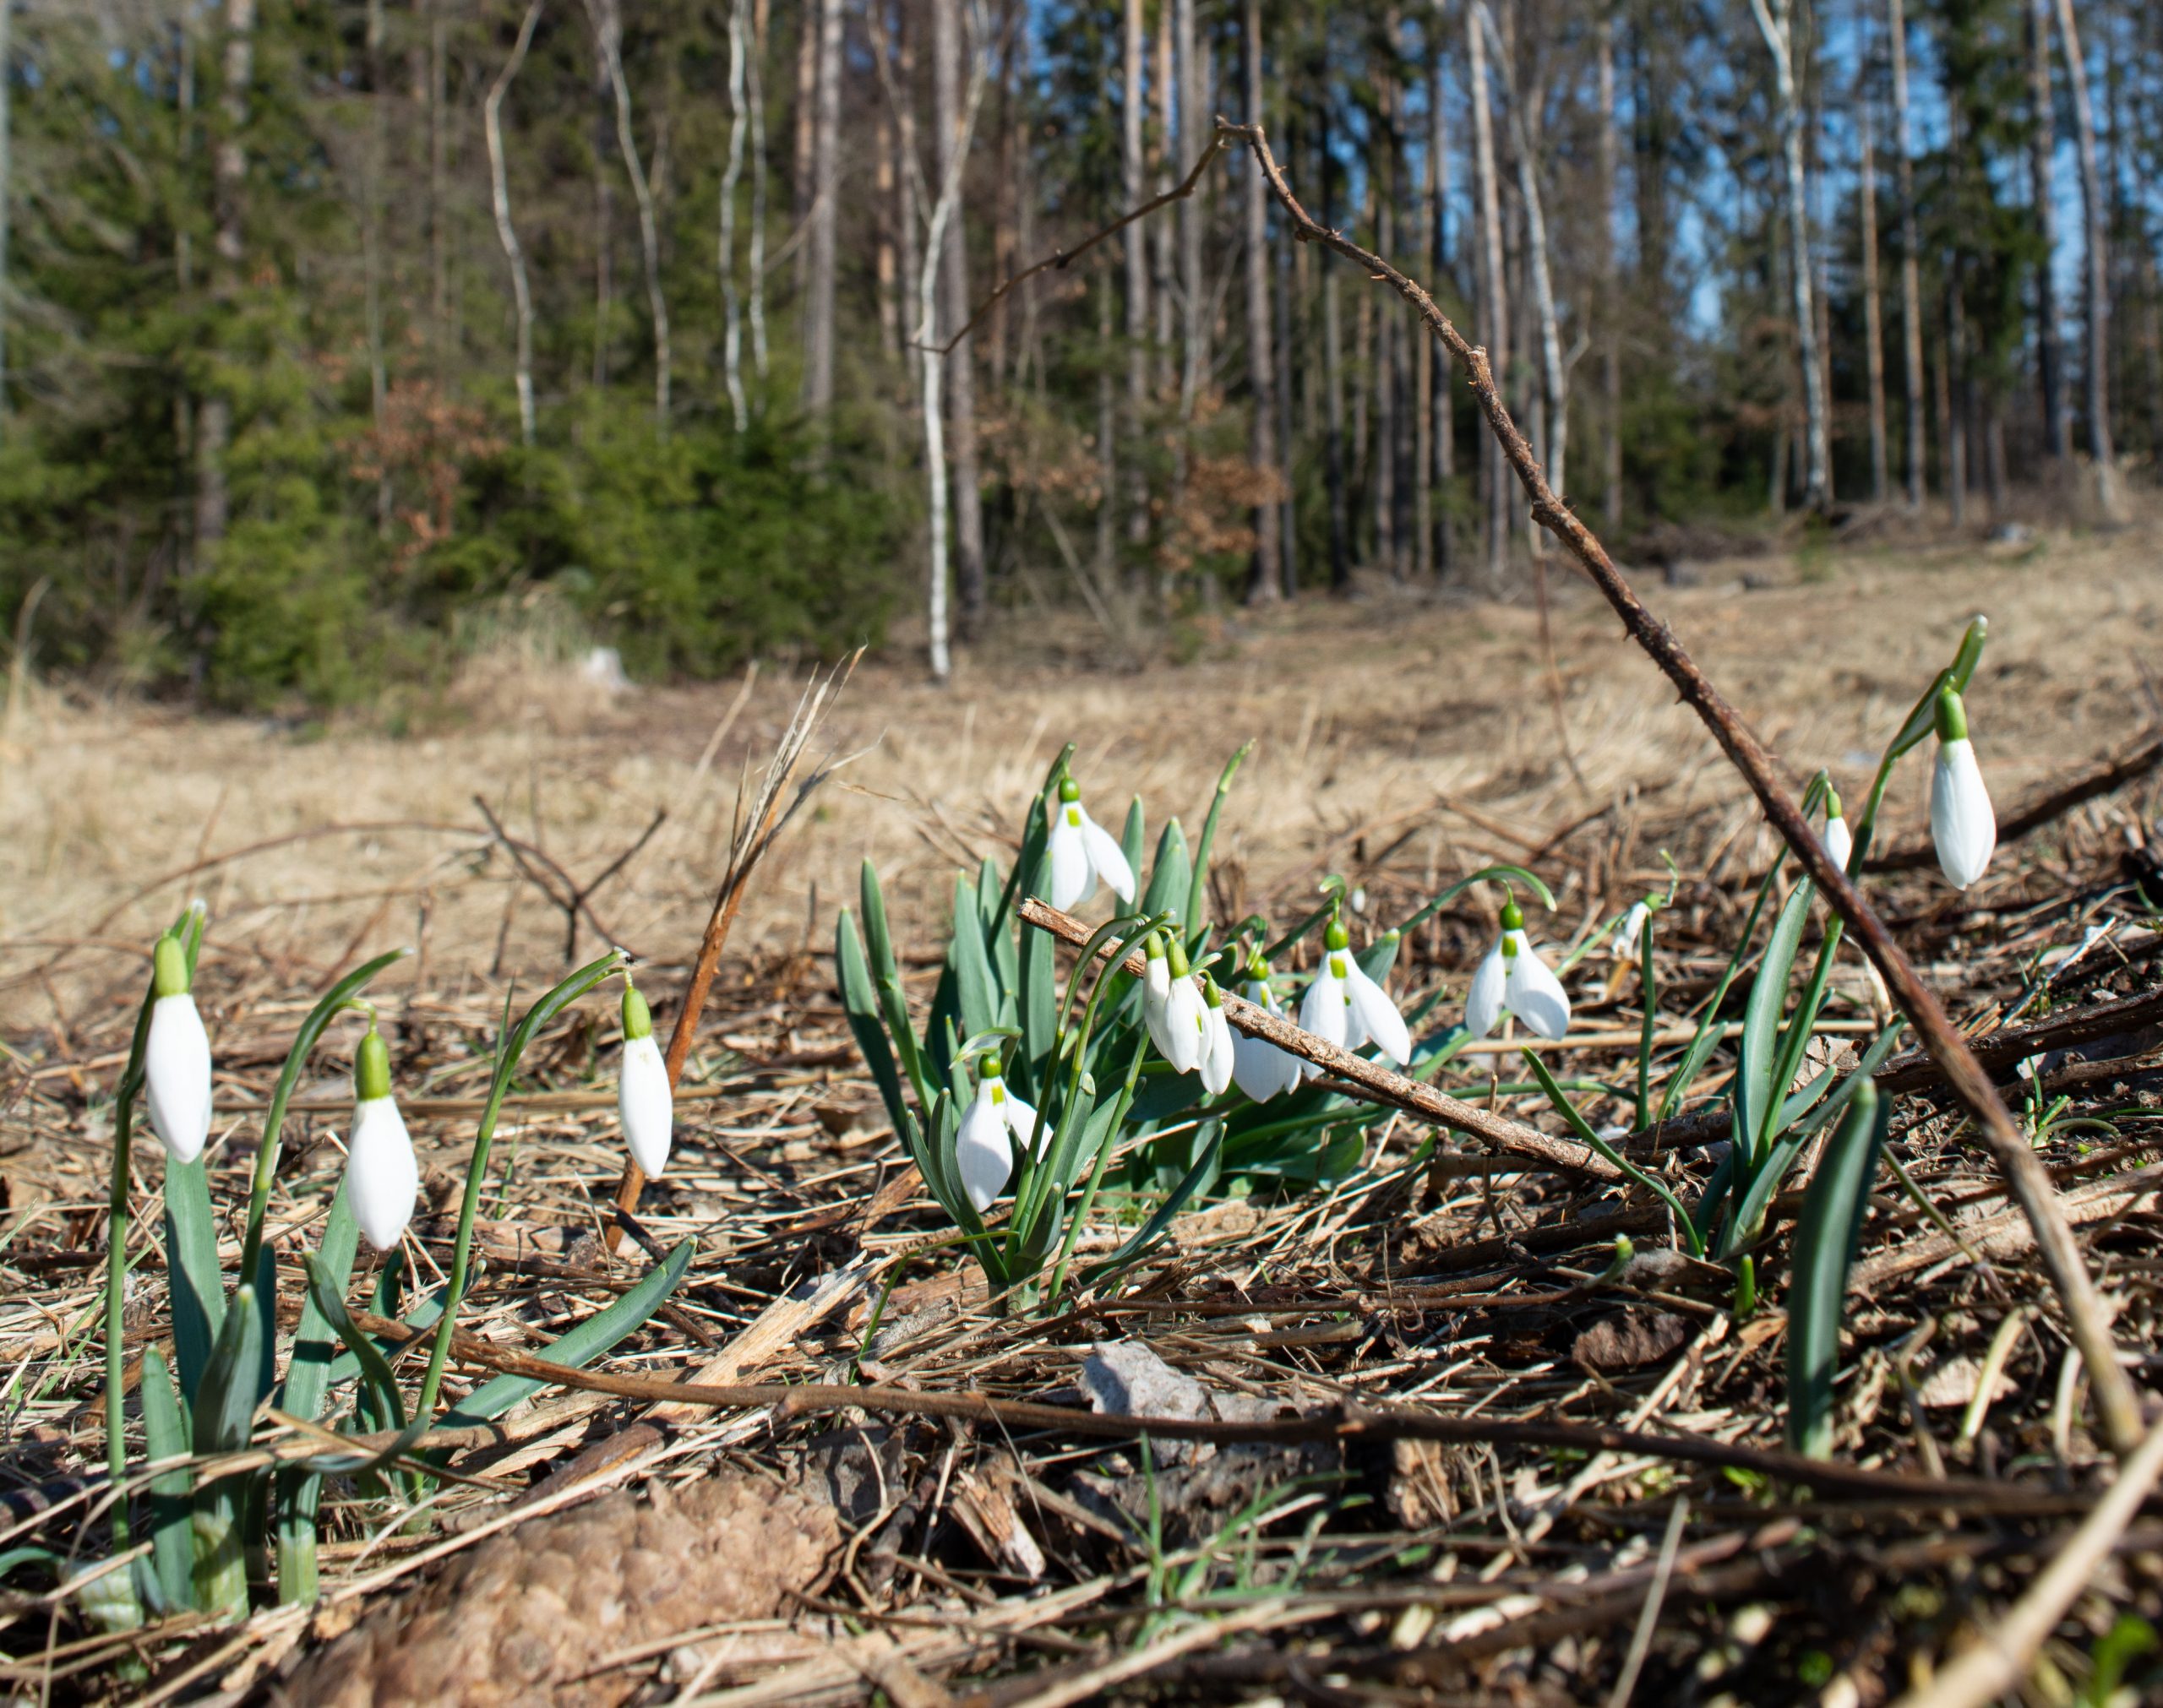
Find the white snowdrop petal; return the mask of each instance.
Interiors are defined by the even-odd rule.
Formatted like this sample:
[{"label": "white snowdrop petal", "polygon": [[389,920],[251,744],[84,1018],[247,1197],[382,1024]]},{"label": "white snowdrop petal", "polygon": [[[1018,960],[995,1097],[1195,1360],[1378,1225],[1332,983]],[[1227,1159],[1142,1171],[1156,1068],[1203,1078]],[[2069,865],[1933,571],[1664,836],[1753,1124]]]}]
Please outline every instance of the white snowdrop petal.
[{"label": "white snowdrop petal", "polygon": [[1136,888],[1135,874],[1119,842],[1083,811],[1080,832],[1092,871],[1124,901],[1131,904]]},{"label": "white snowdrop petal", "polygon": [[1194,1072],[1201,1063],[1206,1037],[1206,1006],[1201,993],[1190,978],[1174,980],[1165,1007],[1165,1037],[1161,1042],[1167,1059],[1181,1074]]},{"label": "white snowdrop petal", "polygon": [[212,1114],[211,1061],[208,1036],[192,996],[183,993],[159,998],[153,1005],[144,1055],[145,1090],[152,1127],[173,1161],[188,1164],[200,1156],[206,1142]]},{"label": "white snowdrop petal", "polygon": [[1082,901],[1094,886],[1086,846],[1078,827],[1070,823],[1066,813],[1061,810],[1050,831],[1047,846],[1050,869],[1049,900],[1054,907],[1065,911]]},{"label": "white snowdrop petal", "polygon": [[[1342,982],[1332,971],[1327,957],[1302,999],[1299,1018],[1301,1028],[1332,1044],[1344,1047],[1347,1040],[1348,1012]],[[1306,1078],[1318,1077],[1322,1071],[1319,1064],[1302,1060],[1301,1071]]]},{"label": "white snowdrop petal", "polygon": [[1994,813],[1970,742],[1964,738],[1941,743],[1933,775],[1931,802],[1931,835],[1941,867],[1948,882],[1959,890],[1968,888],[1983,874],[1994,851],[1997,836]]},{"label": "white snowdrop petal", "polygon": [[1836,817],[1827,820],[1822,838],[1828,853],[1833,862],[1844,872],[1848,867],[1853,844],[1852,835],[1844,818]]},{"label": "white snowdrop petal", "polygon": [[1354,960],[1348,966],[1347,990],[1351,1013],[1384,1059],[1402,1065],[1410,1062],[1411,1042],[1406,1023],[1381,987]]},{"label": "white snowdrop petal", "polygon": [[649,1178],[658,1178],[664,1173],[673,1140],[673,1096],[663,1058],[657,1039],[650,1034],[625,1042],[619,1069],[619,1118],[626,1143],[637,1166]]},{"label": "white snowdrop petal", "polygon": [[387,1096],[366,1100],[356,1104],[346,1178],[348,1199],[358,1227],[372,1248],[382,1253],[394,1249],[411,1217],[419,1190],[419,1172],[407,1129],[395,1100]]},{"label": "white snowdrop petal", "polygon": [[1610,951],[1615,960],[1626,962],[1633,961],[1637,958],[1644,926],[1649,916],[1649,906],[1641,900],[1628,910],[1611,940]]},{"label": "white snowdrop petal", "polygon": [[1212,1095],[1221,1095],[1232,1082],[1236,1059],[1234,1038],[1223,1009],[1205,1006],[1205,1044],[1200,1071],[1203,1085]]},{"label": "white snowdrop petal", "polygon": [[1475,970],[1468,993],[1464,1023],[1472,1039],[1487,1037],[1501,1018],[1506,998],[1507,972],[1500,938]]},{"label": "white snowdrop petal", "polygon": [[1049,1131],[1043,1129],[1037,1108],[1007,1089],[1000,1104],[1008,1129],[1020,1144],[1041,1156],[1048,1145],[1050,1136]]},{"label": "white snowdrop petal", "polygon": [[1570,1000],[1560,981],[1533,949],[1521,933],[1513,933],[1517,951],[1507,970],[1505,994],[1506,1005],[1537,1035],[1550,1041],[1560,1040],[1567,1031],[1570,1016]]},{"label": "white snowdrop petal", "polygon": [[988,1085],[981,1083],[976,1097],[962,1121],[956,1137],[956,1163],[964,1189],[978,1213],[989,1207],[1005,1186],[1012,1171],[1012,1150],[1006,1120],[990,1096]]}]

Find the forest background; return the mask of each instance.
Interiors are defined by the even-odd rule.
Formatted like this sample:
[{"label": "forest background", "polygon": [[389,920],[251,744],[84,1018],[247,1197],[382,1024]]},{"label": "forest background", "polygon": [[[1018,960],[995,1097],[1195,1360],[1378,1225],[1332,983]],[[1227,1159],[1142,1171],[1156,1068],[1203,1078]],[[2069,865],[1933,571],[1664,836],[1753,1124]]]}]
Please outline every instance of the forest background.
[{"label": "forest background", "polygon": [[1633,555],[1673,563],[1692,534],[1833,533],[1871,515],[1974,532],[2023,517],[2106,524],[2122,515],[2163,441],[2163,7],[2132,0],[1448,0],[1424,6],[1176,0],[19,0],[0,4],[0,615],[38,664],[105,687],[250,706],[421,704],[472,650],[508,633],[618,648],[634,675],[698,678],[765,654],[828,654],[889,634],[923,646],[934,674],[1011,612],[1073,605],[1131,657],[1176,646],[1181,620],[1214,605],[1340,593],[1365,578],[1490,596],[1526,585],[1526,518],[1462,383],[1399,302],[1294,241],[1243,151],[1204,161],[1192,194],[973,313],[999,282],[1179,184],[1214,146],[1216,117],[1261,120],[1305,206],[1421,279],[1480,343],[1558,488]]}]

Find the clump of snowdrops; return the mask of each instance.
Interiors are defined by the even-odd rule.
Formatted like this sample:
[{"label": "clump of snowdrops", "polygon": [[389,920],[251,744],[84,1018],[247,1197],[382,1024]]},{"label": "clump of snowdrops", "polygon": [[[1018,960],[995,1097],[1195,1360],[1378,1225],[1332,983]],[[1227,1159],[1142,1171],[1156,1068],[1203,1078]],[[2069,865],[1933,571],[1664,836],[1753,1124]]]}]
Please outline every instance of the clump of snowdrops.
[{"label": "clump of snowdrops", "polygon": [[[152,1613],[244,1617],[258,1592],[291,1603],[315,1599],[319,1500],[325,1476],[345,1476],[394,1502],[417,1500],[433,1479],[422,1439],[432,1428],[476,1426],[501,1413],[540,1385],[530,1379],[498,1378],[444,1409],[441,1388],[449,1341],[468,1281],[474,1221],[501,1108],[527,1046],[558,1015],[613,977],[623,978],[624,1058],[620,1108],[625,1138],[649,1175],[665,1167],[673,1120],[670,1085],[651,1036],[651,1014],[614,951],[570,973],[512,1023],[508,999],[468,1161],[448,1279],[405,1314],[407,1327],[433,1331],[425,1373],[410,1403],[384,1346],[357,1329],[346,1302],[362,1241],[384,1254],[371,1300],[379,1315],[397,1315],[404,1270],[399,1251],[419,1192],[418,1166],[392,1088],[390,1053],[363,992],[402,952],[380,955],[338,981],[299,1025],[264,1115],[235,1267],[224,1270],[204,1155],[213,1118],[212,1048],[194,997],[206,917],[198,903],[155,943],[152,974],[115,1100],[105,1315],[111,1556],[81,1568],[39,1550],[44,1564],[76,1586],[84,1609],[107,1628],[129,1629]],[[329,1029],[350,1014],[365,1027],[353,1047],[353,1106],[343,1179],[310,1251],[282,1246],[264,1227],[289,1101],[311,1055]],[[129,1254],[132,1155],[139,1107],[163,1149],[164,1247],[172,1302],[172,1351],[146,1347],[139,1368],[142,1457],[130,1457],[122,1317]],[[568,1366],[590,1362],[635,1330],[673,1291],[692,1255],[686,1241],[611,1307],[550,1343],[546,1356]],[[256,1422],[267,1410],[289,1428],[286,1440],[252,1448]],[[298,1296],[298,1326],[288,1335],[278,1328],[281,1289]]]}]

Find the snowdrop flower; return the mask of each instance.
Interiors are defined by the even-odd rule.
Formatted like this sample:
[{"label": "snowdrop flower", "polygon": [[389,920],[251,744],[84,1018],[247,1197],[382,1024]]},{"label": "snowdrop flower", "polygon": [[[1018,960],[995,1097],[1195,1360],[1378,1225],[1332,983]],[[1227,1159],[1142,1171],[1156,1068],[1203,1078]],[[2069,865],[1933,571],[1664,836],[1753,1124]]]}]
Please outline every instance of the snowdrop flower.
[{"label": "snowdrop flower", "polygon": [[1948,685],[1940,693],[1937,710],[1937,730],[1939,744],[1931,794],[1931,830],[1939,862],[1946,878],[1958,889],[1966,889],[1982,875],[1994,851],[1997,834],[1994,813],[1970,741],[1964,703],[1959,692]]},{"label": "snowdrop flower", "polygon": [[177,938],[168,933],[158,938],[154,952],[154,1000],[143,1062],[150,1123],[173,1161],[191,1164],[203,1153],[212,1113],[211,1060],[207,1035],[192,995],[185,949]]},{"label": "snowdrop flower", "polygon": [[665,1170],[673,1140],[673,1091],[662,1054],[654,1036],[649,1005],[626,973],[622,1003],[624,1046],[619,1071],[619,1123],[637,1167],[650,1178],[659,1178]]},{"label": "snowdrop flower", "polygon": [[1144,1000],[1145,1020],[1153,1042],[1169,1063],[1180,1074],[1194,1072],[1202,1064],[1208,1042],[1207,1008],[1201,990],[1194,981],[1183,943],[1174,932],[1166,947],[1152,933],[1147,951]]},{"label": "snowdrop flower", "polygon": [[1135,875],[1117,840],[1094,822],[1080,802],[1078,786],[1070,776],[1060,781],[1059,805],[1050,830],[1047,846],[1051,867],[1049,900],[1054,906],[1064,911],[1091,899],[1100,878],[1123,901],[1131,904],[1136,894]]},{"label": "snowdrop flower", "polygon": [[348,1146],[346,1189],[357,1222],[372,1248],[382,1253],[395,1248],[412,1214],[420,1185],[417,1164],[403,1118],[391,1094],[387,1045],[378,1032],[371,1010],[368,1028],[356,1053],[354,1074],[355,1107]]},{"label": "snowdrop flower", "polygon": [[1221,1095],[1231,1083],[1237,1066],[1236,1042],[1223,1005],[1223,994],[1212,976],[1204,974],[1203,1053],[1199,1066],[1202,1084],[1212,1096]]},{"label": "snowdrop flower", "polygon": [[1501,914],[1501,936],[1476,971],[1468,995],[1465,1024],[1473,1038],[1486,1037],[1506,1010],[1519,1019],[1535,1034],[1550,1041],[1561,1039],[1568,1029],[1570,1001],[1558,978],[1532,949],[1524,932],[1523,913],[1512,899],[1506,900]]},{"label": "snowdrop flower", "polygon": [[988,1062],[978,1085],[976,1095],[960,1126],[956,1140],[956,1162],[965,1191],[979,1214],[987,1209],[1005,1187],[1013,1171],[1015,1140],[1041,1152],[1049,1135],[1040,1133],[1038,1110],[1005,1089],[996,1063]]},{"label": "snowdrop flower", "polygon": [[1842,804],[1837,792],[1828,791],[1826,808],[1827,816],[1822,840],[1830,859],[1844,873],[1848,868],[1853,847],[1852,835],[1843,816]]},{"label": "snowdrop flower", "polygon": [[[1259,1104],[1296,1087],[1300,1080],[1303,1065],[1300,1058],[1260,1038],[1241,1033],[1234,1035],[1234,1080],[1248,1097]],[[1283,1012],[1270,986],[1270,966],[1258,955],[1251,960],[1241,995],[1274,1016]]]},{"label": "snowdrop flower", "polygon": [[1610,953],[1616,961],[1626,965],[1635,964],[1638,960],[1643,932],[1651,913],[1651,904],[1643,899],[1631,906],[1620,923],[1610,942]]},{"label": "snowdrop flower", "polygon": [[[1303,999],[1299,1015],[1302,1027],[1343,1047],[1355,1050],[1372,1041],[1383,1059],[1402,1064],[1409,1061],[1411,1047],[1408,1028],[1394,1004],[1348,950],[1348,938],[1340,920],[1333,917],[1326,930],[1324,962]],[[1322,1071],[1316,1064],[1304,1063],[1304,1071],[1311,1078]]]}]

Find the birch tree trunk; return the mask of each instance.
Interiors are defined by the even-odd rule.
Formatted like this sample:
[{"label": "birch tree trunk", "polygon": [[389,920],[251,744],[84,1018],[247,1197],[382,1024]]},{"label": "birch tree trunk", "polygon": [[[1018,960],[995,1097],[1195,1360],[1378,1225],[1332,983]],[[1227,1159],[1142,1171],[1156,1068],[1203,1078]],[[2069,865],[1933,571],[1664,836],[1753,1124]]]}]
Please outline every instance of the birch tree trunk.
[{"label": "birch tree trunk", "polygon": [[1913,175],[1913,142],[1906,56],[1904,0],[1887,0],[1894,106],[1897,190],[1901,228],[1904,359],[1906,414],[1904,464],[1907,503],[1910,510],[1920,510],[1924,501],[1926,446],[1925,438],[1926,391],[1920,279],[1920,241]]},{"label": "birch tree trunk", "polygon": [[1870,18],[1866,2],[1857,8],[1856,29],[1859,44],[1855,85],[1856,122],[1860,151],[1857,194],[1861,225],[1860,242],[1862,279],[1872,502],[1882,504],[1889,492],[1890,481],[1883,349],[1882,301],[1879,246],[1874,95],[1871,82]]},{"label": "birch tree trunk", "polygon": [[755,376],[763,383],[768,376],[769,353],[765,310],[765,250],[770,169],[762,79],[767,36],[767,0],[755,0],[747,79],[747,95],[749,107],[753,163],[749,250],[747,257],[748,313]]},{"label": "birch tree trunk", "polygon": [[[1549,481],[1558,497],[1566,494],[1567,376],[1563,359],[1550,266],[1543,196],[1523,106],[1510,68],[1510,61],[1486,0],[1474,0],[1474,8],[1496,56],[1496,69],[1504,90],[1525,226],[1527,264],[1531,282],[1541,360],[1541,409],[1534,424],[1544,422]],[[1542,534],[1535,529],[1531,536],[1534,552],[1539,551]]]},{"label": "birch tree trunk", "polygon": [[2031,131],[2029,141],[2030,191],[2041,257],[2037,271],[2037,362],[2046,454],[2053,460],[2062,459],[2068,448],[2060,325],[2054,264],[2057,246],[2053,185],[2056,150],[2054,101],[2051,67],[2051,0],[2029,0],[2027,18]]},{"label": "birch tree trunk", "polygon": [[[244,257],[244,226],[247,159],[243,138],[253,65],[254,0],[225,0],[221,110],[223,129],[214,158],[214,293],[221,307],[230,312],[238,294]],[[197,427],[193,568],[199,574],[212,566],[228,525],[228,498],[225,460],[232,434],[232,400],[221,381],[214,378],[199,411]]]},{"label": "birch tree trunk", "polygon": [[[1505,288],[1502,236],[1484,34],[1478,13],[1468,13],[1466,23],[1468,76],[1474,123],[1475,187],[1479,217],[1480,267],[1479,320],[1491,368],[1499,382],[1508,368],[1508,297]],[[1490,434],[1482,434],[1483,483],[1487,500],[1487,562],[1490,578],[1498,583],[1506,568],[1509,529],[1507,476],[1498,443]]]},{"label": "birch tree trunk", "polygon": [[1804,389],[1806,462],[1806,502],[1812,509],[1822,509],[1830,501],[1828,410],[1812,291],[1813,270],[1801,106],[1793,57],[1792,0],[1751,0],[1752,12],[1772,60],[1780,121],[1784,181],[1791,254],[1790,276],[1794,314]]},{"label": "birch tree trunk", "polygon": [[986,49],[979,38],[972,55],[967,94],[949,161],[933,208],[917,283],[918,320],[914,341],[923,348],[921,371],[929,534],[928,596],[929,662],[934,679],[943,684],[951,679],[948,521],[949,482],[944,429],[942,389],[946,359],[938,346],[940,280],[948,227],[957,214],[963,170],[986,76]]},{"label": "birch tree trunk", "polygon": [[597,35],[613,98],[618,144],[634,194],[639,220],[642,257],[652,329],[655,369],[655,408],[657,431],[663,438],[668,435],[671,413],[672,353],[669,320],[662,277],[657,215],[649,179],[636,144],[633,128],[631,101],[621,57],[622,25],[619,0],[587,0],[587,8]]},{"label": "birch tree trunk", "polygon": [[[744,165],[746,138],[749,126],[747,68],[748,29],[741,0],[731,0],[727,25],[730,121],[728,151],[719,195],[716,263],[723,307],[723,377],[735,429],[740,435],[749,426],[748,404],[742,374],[743,307],[737,269],[737,204]],[[891,278],[883,278],[883,298],[892,315],[892,342],[898,346],[898,307],[891,302]],[[891,257],[889,250],[885,255],[890,275]]]},{"label": "birch tree trunk", "polygon": [[526,264],[513,221],[500,117],[503,101],[527,56],[545,0],[530,0],[511,56],[493,84],[484,104],[484,129],[491,169],[493,212],[499,237],[511,269],[515,315],[515,381],[522,444],[531,449],[536,439],[536,412],[532,373],[532,304]]},{"label": "birch tree trunk", "polygon": [[2110,292],[2107,231],[2108,212],[2087,74],[2072,0],[2056,0],[2057,19],[2073,102],[2080,167],[2086,257],[2086,348],[2084,364],[2084,405],[2089,452],[2095,464],[2098,507],[2107,519],[2117,519],[2119,508],[2108,403]]},{"label": "birch tree trunk", "polygon": [[831,414],[834,398],[840,107],[845,0],[820,0],[815,63],[815,95],[810,149],[812,161],[812,198],[809,210],[804,328],[804,408],[813,421],[816,459],[822,465],[831,444]]},{"label": "birch tree trunk", "polygon": [[[1182,422],[1190,420],[1202,373],[1204,308],[1202,275],[1202,202],[1200,188],[1177,205],[1181,350],[1180,408]],[[1201,111],[1206,99],[1199,68],[1194,0],[1172,0],[1178,81],[1178,144],[1175,170],[1181,178],[1190,168],[1205,137]]]},{"label": "birch tree trunk", "polygon": [[[1272,324],[1267,193],[1259,167],[1250,158],[1244,166],[1248,360],[1251,406],[1250,459],[1257,488],[1267,487],[1253,513],[1256,540],[1245,597],[1250,605],[1272,602],[1281,596],[1279,512],[1275,485],[1281,477],[1277,460],[1274,336]],[[1248,123],[1264,123],[1264,67],[1260,0],[1245,0],[1243,19],[1245,93]]]},{"label": "birch tree trunk", "polygon": [[[983,536],[973,392],[973,339],[963,339],[947,357],[947,382],[951,396],[955,523],[955,567],[961,633],[972,638],[981,627],[986,604]],[[934,113],[940,179],[963,184],[975,118],[973,106],[963,116],[956,100],[963,55],[988,56],[989,45],[979,40],[973,48],[963,43],[959,18],[960,0],[932,0]],[[943,230],[943,323],[949,337],[967,322],[971,310],[962,204],[958,201]]]}]

